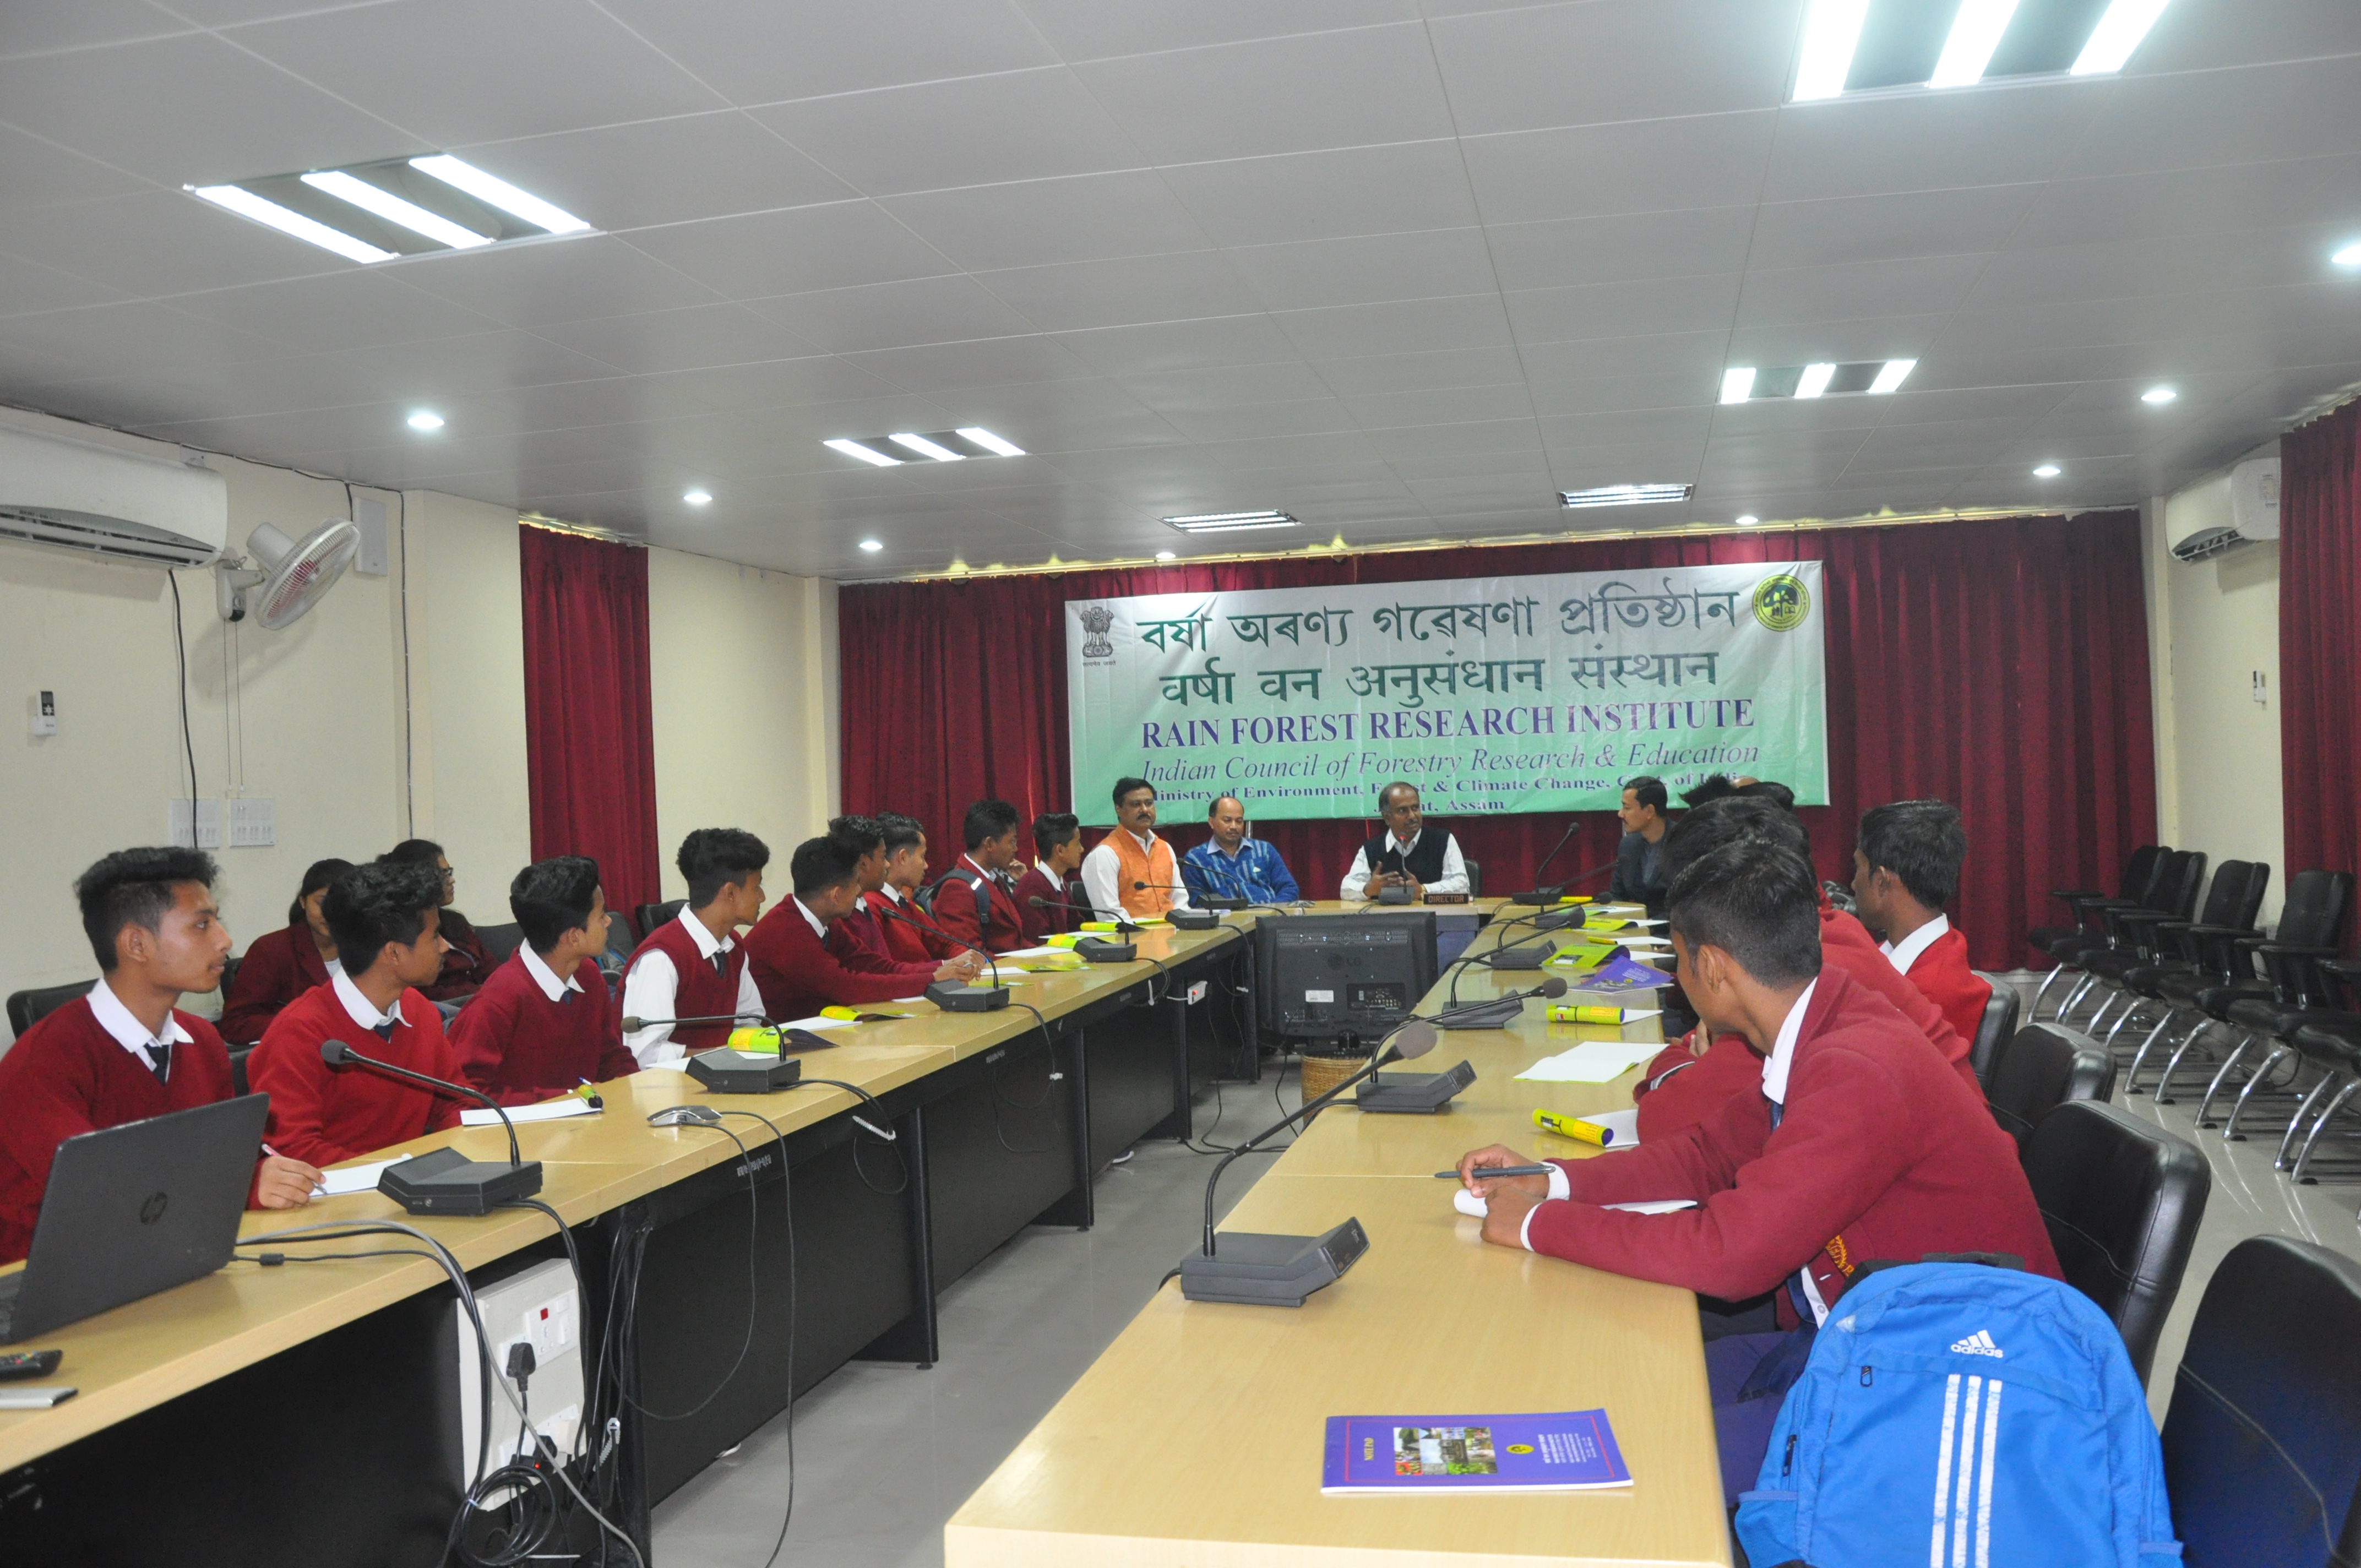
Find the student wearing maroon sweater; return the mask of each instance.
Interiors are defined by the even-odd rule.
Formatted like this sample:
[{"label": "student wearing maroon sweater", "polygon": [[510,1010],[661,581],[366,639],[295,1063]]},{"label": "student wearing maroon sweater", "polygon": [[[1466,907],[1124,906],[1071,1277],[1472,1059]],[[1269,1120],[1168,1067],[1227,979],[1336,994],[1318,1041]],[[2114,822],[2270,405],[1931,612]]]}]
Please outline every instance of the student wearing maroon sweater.
[{"label": "student wearing maroon sweater", "polygon": [[489,950],[467,917],[453,907],[457,876],[441,845],[428,839],[413,839],[402,841],[377,859],[379,865],[413,865],[433,868],[438,875],[440,889],[439,933],[445,945],[442,971],[433,983],[421,989],[430,1001],[453,1003],[472,995],[494,968]]},{"label": "student wearing maroon sweater", "polygon": [[884,956],[894,962],[905,964],[937,964],[959,955],[963,950],[939,931],[928,912],[918,905],[914,895],[925,883],[928,871],[928,840],[922,827],[916,819],[899,813],[884,813],[876,819],[884,832],[887,856],[884,881],[877,890],[862,894],[862,905],[880,929],[886,945]]},{"label": "student wearing maroon sweater", "polygon": [[[210,890],[216,871],[210,857],[191,849],[146,848],[117,851],[93,864],[74,885],[83,926],[103,975],[88,994],[55,1010],[27,1030],[0,1060],[0,1264],[22,1259],[28,1252],[53,1156],[69,1137],[228,1098],[234,1092],[228,1057],[220,1036],[204,1020],[175,1008],[181,994],[217,987],[232,944]],[[247,1206],[284,1210],[306,1203],[320,1177],[316,1168],[299,1160],[266,1154],[258,1159]]]},{"label": "student wearing maroon sweater", "polygon": [[620,1015],[596,959],[605,948],[609,923],[595,860],[564,855],[524,867],[511,884],[510,906],[523,937],[518,950],[495,970],[450,1025],[450,1041],[467,1080],[506,1106],[531,1104],[571,1092],[583,1082],[602,1083],[637,1071],[637,1061],[620,1041]]},{"label": "student wearing maroon sweater", "polygon": [[214,1026],[225,1040],[241,1046],[256,1043],[280,1009],[312,988],[325,983],[335,970],[337,950],[319,909],[330,883],[353,867],[350,861],[334,858],[314,861],[307,870],[288,915],[288,926],[254,939],[242,958]]},{"label": "student wearing maroon sweater", "polygon": [[1862,925],[1882,938],[1881,951],[1936,1006],[1962,1038],[1971,1043],[1979,1031],[1993,987],[1970,970],[1966,939],[1949,921],[1943,907],[1956,897],[1967,844],[1959,811],[1945,802],[1928,800],[1898,802],[1874,807],[1862,817],[1855,856],[1854,896]]},{"label": "student wearing maroon sweater", "polygon": [[850,912],[858,894],[854,858],[838,841],[821,837],[800,844],[790,861],[795,894],[770,911],[747,936],[748,965],[769,1017],[782,1022],[811,1016],[826,1006],[875,1003],[916,995],[933,981],[968,979],[979,969],[982,960],[967,953],[939,965],[891,963],[831,936],[829,927]]},{"label": "student wearing maroon sweater", "polygon": [[[1729,1095],[1749,1091],[1760,1079],[1759,1068],[1741,1040],[1700,1028],[1670,1045],[1647,1065],[1633,1091],[1642,1140],[1663,1137],[1705,1119]],[[1897,971],[1857,918],[1830,905],[1823,895],[1818,905],[1824,961],[1887,1001],[1923,1034],[1964,1081],[1979,1092],[1968,1058],[1971,1040],[1954,1032],[1940,1010]],[[1722,846],[1751,837],[1768,839],[1808,859],[1808,843],[1794,814],[1766,799],[1723,796],[1686,812],[1664,839],[1664,864],[1671,874]]]},{"label": "student wearing maroon sweater", "polygon": [[[1036,945],[1050,935],[1075,930],[1085,916],[1079,911],[1058,905],[1076,903],[1069,888],[1084,858],[1078,816],[1071,813],[1044,813],[1036,817],[1031,828],[1037,861],[1017,881],[1011,895],[1019,914],[1024,940]],[[1033,907],[1031,899],[1038,896],[1051,902],[1048,907]]]},{"label": "student wearing maroon sweater", "polygon": [[1028,946],[1018,905],[1012,893],[1009,869],[1017,859],[1018,812],[1005,801],[987,799],[970,806],[961,826],[966,852],[938,884],[931,905],[934,918],[943,931],[959,941],[983,947],[996,954]]},{"label": "student wearing maroon sweater", "polygon": [[[1707,1358],[1729,1501],[1756,1475],[1780,1399],[1735,1398],[1751,1375],[1789,1335],[1775,1327],[1817,1327],[1863,1262],[1963,1252],[2013,1254],[2033,1271],[2057,1278],[2059,1266],[2015,1149],[1977,1095],[1887,1003],[1821,962],[1817,889],[1810,862],[1778,843],[1748,838],[1689,862],[1667,894],[1673,946],[1702,1027],[1741,1037],[1761,1066],[1755,1091],[1730,1096],[1698,1125],[1589,1160],[1553,1161],[1548,1178],[1486,1178],[1486,1168],[1528,1163],[1525,1157],[1496,1145],[1462,1157],[1462,1179],[1487,1201],[1484,1239],[1733,1301],[1769,1295],[1773,1332],[1708,1335]],[[1686,1199],[1697,1207],[1653,1216],[1609,1209],[1610,1203]]]},{"label": "student wearing maroon sweater", "polygon": [[431,865],[378,863],[351,871],[331,885],[323,909],[344,959],[344,972],[299,999],[277,1017],[247,1063],[251,1089],[272,1096],[267,1139],[282,1153],[323,1167],[459,1124],[459,1101],[356,1066],[332,1069],[320,1057],[321,1045],[335,1039],[389,1063],[447,1081],[458,1078],[460,1065],[445,1036],[439,1010],[423,994],[439,972],[445,946],[438,932],[441,882]]},{"label": "student wearing maroon sweater", "polygon": [[676,918],[647,935],[633,953],[623,981],[622,1016],[645,1020],[716,1017],[726,1021],[703,1024],[649,1023],[624,1036],[623,1043],[642,1068],[679,1060],[689,1054],[723,1046],[735,1024],[757,1025],[765,1018],[762,999],[748,970],[746,949],[734,934],[760,919],[766,896],[762,879],[770,856],[765,843],[751,832],[732,828],[699,828],[686,835],[675,861],[687,886],[688,899]]},{"label": "student wearing maroon sweater", "polygon": [[849,815],[829,819],[827,835],[855,859],[856,896],[853,908],[833,927],[831,934],[876,957],[893,962],[893,954],[882,927],[890,922],[873,914],[867,899],[884,886],[888,856],[883,818]]}]

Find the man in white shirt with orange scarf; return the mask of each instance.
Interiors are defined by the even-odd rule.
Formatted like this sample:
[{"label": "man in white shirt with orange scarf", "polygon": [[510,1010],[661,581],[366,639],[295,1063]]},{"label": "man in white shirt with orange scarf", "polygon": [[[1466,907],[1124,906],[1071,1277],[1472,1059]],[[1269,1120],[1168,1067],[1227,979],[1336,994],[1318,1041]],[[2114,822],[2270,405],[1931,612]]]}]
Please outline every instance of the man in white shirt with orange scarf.
[{"label": "man in white shirt with orange scarf", "polygon": [[1173,907],[1189,907],[1189,898],[1173,850],[1155,834],[1157,794],[1153,785],[1145,779],[1126,776],[1116,783],[1112,795],[1118,824],[1084,859],[1080,872],[1089,903],[1100,916],[1110,918],[1125,914],[1135,919],[1159,916]]}]

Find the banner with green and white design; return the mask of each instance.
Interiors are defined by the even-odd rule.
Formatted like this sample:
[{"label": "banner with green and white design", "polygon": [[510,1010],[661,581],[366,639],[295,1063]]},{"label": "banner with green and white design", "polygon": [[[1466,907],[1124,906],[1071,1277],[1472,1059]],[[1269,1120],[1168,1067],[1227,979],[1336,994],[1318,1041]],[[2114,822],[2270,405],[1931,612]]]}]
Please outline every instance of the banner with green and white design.
[{"label": "banner with green and white design", "polygon": [[1817,561],[1075,600],[1065,605],[1073,798],[1087,822],[1111,823],[1108,788],[1124,774],[1149,778],[1171,812],[1236,795],[1260,820],[1369,816],[1376,789],[1399,777],[1417,784],[1431,813],[1611,810],[1628,776],[1654,773],[1675,791],[1715,772],[1774,779],[1792,786],[1800,804],[1827,803],[1822,575]]}]

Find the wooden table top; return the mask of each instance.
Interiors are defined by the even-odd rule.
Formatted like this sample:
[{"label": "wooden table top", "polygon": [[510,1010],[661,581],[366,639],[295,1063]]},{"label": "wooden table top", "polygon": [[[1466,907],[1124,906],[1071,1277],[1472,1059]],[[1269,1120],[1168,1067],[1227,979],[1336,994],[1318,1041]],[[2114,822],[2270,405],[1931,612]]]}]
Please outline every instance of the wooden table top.
[{"label": "wooden table top", "polygon": [[[1312,1234],[1357,1216],[1371,1245],[1347,1276],[1296,1310],[1189,1302],[1169,1283],[945,1527],[950,1568],[1270,1568],[1277,1563],[1396,1568],[1411,1562],[1504,1567],[1623,1563],[1727,1564],[1728,1544],[1697,1315],[1690,1293],[1481,1243],[1478,1223],[1452,1209],[1452,1184],[1432,1179],[1466,1149],[1495,1141],[1549,1157],[1612,1157],[1534,1129],[1535,1107],[1579,1113],[1628,1107],[1634,1071],[1606,1086],[1516,1081],[1513,1073],[1584,1038],[1659,1039],[1654,1018],[1615,1028],[1548,1024],[1537,1000],[1507,1030],[1447,1030],[1421,1071],[1468,1058],[1480,1077],[1442,1115],[1361,1115],[1344,1102],[1324,1111],[1236,1205],[1224,1229]],[[1321,1496],[1323,1421],[1331,1415],[1531,1411],[1605,1408],[1636,1482],[1627,1490],[1431,1498]],[[1460,981],[1463,1001],[1528,988],[1540,975],[1472,969]]]},{"label": "wooden table top", "polygon": [[[1,1472],[445,1280],[441,1266],[422,1258],[382,1258],[265,1267],[236,1262],[210,1276],[41,1336],[38,1347],[66,1353],[57,1379],[80,1389],[78,1397],[47,1411],[0,1411]],[[648,1126],[648,1113],[691,1101],[760,1116],[787,1133],[856,1107],[858,1098],[840,1088],[801,1087],[765,1096],[709,1095],[678,1070],[653,1069],[601,1087],[607,1108],[595,1116],[517,1126],[522,1156],[544,1162],[542,1200],[574,1225],[738,1156],[730,1140],[708,1128]],[[871,1009],[909,1014],[906,1019],[829,1033],[844,1043],[804,1057],[807,1075],[844,1080],[879,1095],[1012,1040],[1039,1026],[1024,1005],[983,1014],[945,1014],[925,1002]],[[534,1211],[506,1210],[483,1217],[420,1217],[374,1191],[316,1201],[302,1210],[246,1213],[240,1235],[249,1241],[283,1229],[337,1221],[396,1219],[436,1237],[470,1269],[551,1236],[551,1222]],[[1216,931],[1149,928],[1137,936],[1140,959],[1057,973],[1013,974],[1015,997],[1054,1019],[1154,975],[1148,958],[1170,963],[1239,939],[1255,916],[1231,915]],[[378,1152],[371,1159],[448,1146],[484,1161],[506,1157],[507,1133],[496,1125],[434,1135]],[[288,1253],[404,1244],[398,1235],[379,1241],[290,1244]],[[732,1115],[726,1124],[748,1144],[765,1135],[755,1123]]]}]

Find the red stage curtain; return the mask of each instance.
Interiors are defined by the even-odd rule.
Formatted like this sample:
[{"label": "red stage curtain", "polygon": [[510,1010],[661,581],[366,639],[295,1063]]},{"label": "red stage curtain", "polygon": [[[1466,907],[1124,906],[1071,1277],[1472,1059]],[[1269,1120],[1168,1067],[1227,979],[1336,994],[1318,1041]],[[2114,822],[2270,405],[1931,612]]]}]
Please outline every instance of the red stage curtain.
[{"label": "red stage curtain", "polygon": [[[972,799],[996,795],[1030,815],[1071,806],[1062,603],[1072,598],[1519,574],[1618,570],[1780,558],[1827,562],[1830,806],[1803,811],[1823,875],[1847,882],[1859,811],[1891,799],[1938,795],[1961,806],[1972,846],[1958,912],[1977,964],[2007,969],[2023,961],[2022,931],[2054,918],[2049,888],[2112,884],[2130,847],[2154,838],[2154,786],[2145,605],[2136,512],[1917,525],[1423,552],[843,587],[840,598],[845,808],[904,810],[928,825],[939,867],[956,852],[959,817]],[[1520,890],[1570,818],[1550,814],[1449,819],[1491,894]],[[1329,896],[1374,819],[1258,823],[1312,896]],[[1588,814],[1549,880],[1611,863],[1620,825],[1606,811]],[[1093,780],[1080,808],[1086,820],[1112,815]],[[1201,823],[1164,823],[1180,849],[1198,840]]]},{"label": "red stage curtain", "polygon": [[562,854],[586,854],[598,861],[608,905],[623,913],[659,897],[660,879],[651,695],[647,558],[643,550],[525,525],[520,532],[532,853],[536,860]]},{"label": "red stage curtain", "polygon": [[2280,641],[2280,680],[2286,875],[2306,869],[2361,869],[2361,809],[2349,782],[2361,744],[2361,640],[2356,640],[2356,611],[2361,609],[2361,402],[2354,402],[2290,433],[2282,440]]}]

